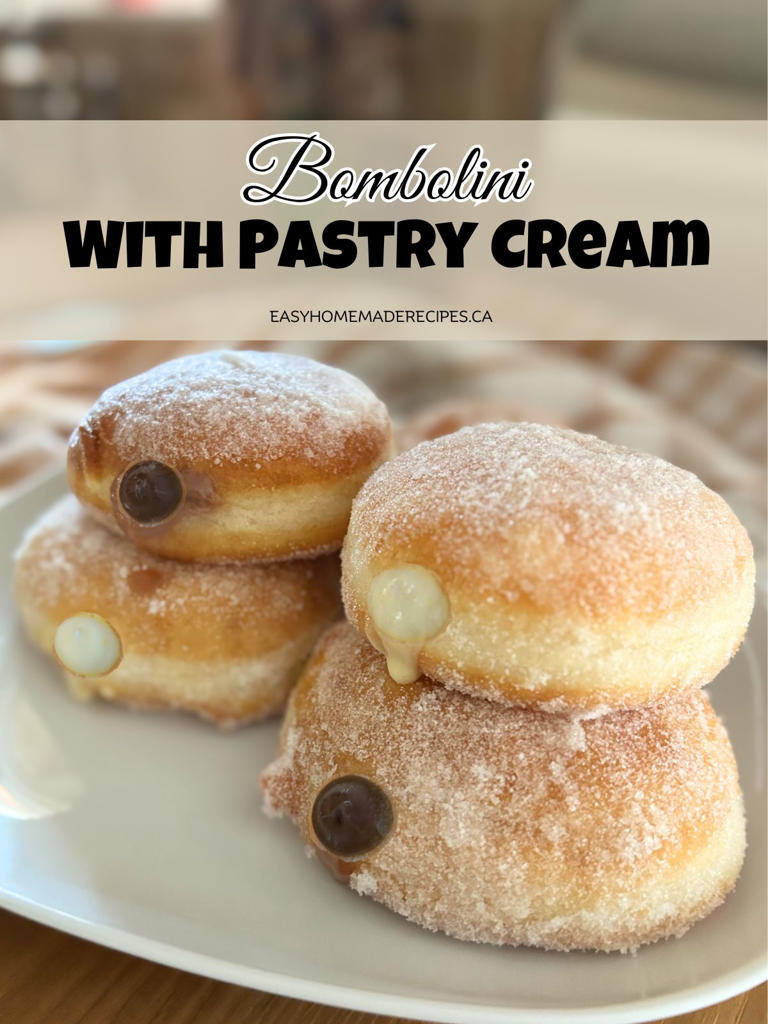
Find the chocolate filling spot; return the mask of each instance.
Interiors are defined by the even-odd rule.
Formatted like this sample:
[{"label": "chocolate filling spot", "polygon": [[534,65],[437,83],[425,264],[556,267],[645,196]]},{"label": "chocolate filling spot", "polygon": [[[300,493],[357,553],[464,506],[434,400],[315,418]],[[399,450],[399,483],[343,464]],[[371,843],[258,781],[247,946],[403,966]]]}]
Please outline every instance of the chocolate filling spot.
[{"label": "chocolate filling spot", "polygon": [[119,501],[124,511],[133,519],[142,524],[152,524],[166,519],[175,512],[183,500],[184,490],[180,477],[174,470],[162,463],[151,460],[132,465],[123,475],[119,487]]},{"label": "chocolate filling spot", "polygon": [[313,805],[311,819],[316,838],[327,851],[341,858],[355,858],[371,851],[383,841],[391,830],[393,823],[393,813],[389,799],[382,789],[369,779],[358,775],[348,775],[331,780],[318,794]]}]

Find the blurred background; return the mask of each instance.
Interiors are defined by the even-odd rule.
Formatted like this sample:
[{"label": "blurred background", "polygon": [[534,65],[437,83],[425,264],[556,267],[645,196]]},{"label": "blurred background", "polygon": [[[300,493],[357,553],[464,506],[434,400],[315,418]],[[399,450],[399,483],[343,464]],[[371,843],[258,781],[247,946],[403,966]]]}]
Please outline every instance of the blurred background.
[{"label": "blurred background", "polygon": [[[766,455],[766,345],[736,342],[605,341],[489,342],[318,341],[314,342],[244,342],[236,347],[277,349],[307,355],[345,369],[366,381],[391,409],[400,448],[480,421],[525,419],[567,426],[656,454],[693,471],[727,499],[750,531],[759,557],[765,553]],[[6,499],[36,476],[63,469],[67,439],[75,425],[105,387],[178,355],[220,347],[212,342],[126,341],[91,343],[21,341],[0,344],[0,500]]]},{"label": "blurred background", "polygon": [[0,0],[0,116],[7,118],[474,118],[764,118],[766,111],[766,6],[763,0],[634,0],[300,0]]}]

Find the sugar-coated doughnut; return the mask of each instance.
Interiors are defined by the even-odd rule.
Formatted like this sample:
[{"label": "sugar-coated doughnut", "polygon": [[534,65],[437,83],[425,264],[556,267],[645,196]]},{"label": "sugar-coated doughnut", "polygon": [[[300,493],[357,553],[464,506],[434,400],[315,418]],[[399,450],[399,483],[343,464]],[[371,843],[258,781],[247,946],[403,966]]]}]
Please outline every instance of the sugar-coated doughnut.
[{"label": "sugar-coated doughnut", "polygon": [[277,560],[312,556],[340,548],[347,524],[352,499],[365,479],[391,452],[391,428],[386,408],[362,382],[343,371],[300,356],[256,351],[217,351],[176,359],[107,389],[74,432],[67,452],[70,489],[109,526],[118,527],[134,544],[157,555],[191,561]]},{"label": "sugar-coated doughnut", "polygon": [[338,555],[255,566],[190,564],[155,558],[93,521],[72,496],[59,501],[31,528],[18,551],[15,572],[16,599],[28,636],[41,650],[56,657],[75,696],[98,696],[134,706],[183,708],[226,726],[257,719],[282,709],[288,693],[320,632],[340,614]]},{"label": "sugar-coated doughnut", "polygon": [[557,949],[625,950],[685,931],[724,899],[738,877],[745,850],[745,826],[737,770],[728,737],[703,691],[698,690],[643,708],[583,719],[517,708],[461,694],[424,679],[406,688],[391,681],[382,656],[346,624],[338,624],[323,637],[290,698],[278,757],[262,776],[266,813],[292,817],[307,844],[339,879],[418,924],[466,940]]},{"label": "sugar-coated doughnut", "polygon": [[378,469],[356,497],[342,556],[342,591],[349,621],[387,656],[392,677],[407,684],[422,673],[451,687],[509,702],[535,704],[554,710],[603,710],[636,706],[709,682],[730,659],[743,638],[753,604],[754,564],[749,537],[725,501],[693,475],[660,459],[562,428],[523,423],[478,425],[416,446]]}]

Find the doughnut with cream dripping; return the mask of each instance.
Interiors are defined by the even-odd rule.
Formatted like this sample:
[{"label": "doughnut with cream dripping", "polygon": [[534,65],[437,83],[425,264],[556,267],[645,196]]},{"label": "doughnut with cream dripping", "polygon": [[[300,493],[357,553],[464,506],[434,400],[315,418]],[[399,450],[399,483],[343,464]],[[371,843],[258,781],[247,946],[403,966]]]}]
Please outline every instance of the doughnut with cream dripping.
[{"label": "doughnut with cream dripping", "polygon": [[708,683],[729,661],[742,640],[752,609],[755,571],[751,545],[746,532],[726,502],[692,474],[655,457],[555,426],[522,423],[478,425],[420,444],[385,464],[365,483],[354,503],[342,556],[342,591],[348,619],[386,656],[392,678],[405,685],[424,675],[457,689],[495,699],[559,711],[598,711],[639,706]]}]

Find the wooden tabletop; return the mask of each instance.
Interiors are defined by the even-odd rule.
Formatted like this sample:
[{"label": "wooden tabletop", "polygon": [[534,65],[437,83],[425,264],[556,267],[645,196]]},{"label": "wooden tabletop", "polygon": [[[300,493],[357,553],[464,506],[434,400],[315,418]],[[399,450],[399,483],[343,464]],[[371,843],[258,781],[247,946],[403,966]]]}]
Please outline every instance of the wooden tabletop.
[{"label": "wooden tabletop", "polygon": [[[70,936],[0,910],[0,1024],[257,1024],[396,1024],[396,1019],[337,1009],[289,999],[192,975],[102,947]],[[677,1024],[766,1024],[768,1016],[765,984],[714,1007],[663,1020]]]}]

